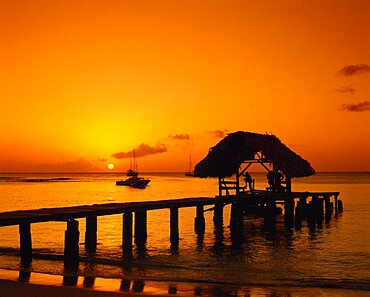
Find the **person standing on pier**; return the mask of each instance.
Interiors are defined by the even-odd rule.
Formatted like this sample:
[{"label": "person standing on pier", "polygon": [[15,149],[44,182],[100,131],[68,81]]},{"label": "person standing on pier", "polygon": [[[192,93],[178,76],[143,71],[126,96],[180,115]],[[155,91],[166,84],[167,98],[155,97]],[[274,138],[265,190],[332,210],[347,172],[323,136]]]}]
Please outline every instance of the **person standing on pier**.
[{"label": "person standing on pier", "polygon": [[248,186],[251,192],[252,192],[254,188],[253,185],[253,180],[251,176],[248,172],[246,172],[242,175],[244,176],[244,180],[247,187]]}]

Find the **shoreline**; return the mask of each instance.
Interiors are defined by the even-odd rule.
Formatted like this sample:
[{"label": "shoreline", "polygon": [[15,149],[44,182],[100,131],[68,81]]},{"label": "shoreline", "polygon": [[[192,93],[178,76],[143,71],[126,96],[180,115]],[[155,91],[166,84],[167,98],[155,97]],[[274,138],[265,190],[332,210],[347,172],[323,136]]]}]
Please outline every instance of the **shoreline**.
[{"label": "shoreline", "polygon": [[272,297],[297,297],[301,296],[312,297],[316,296],[329,297],[342,297],[363,297],[368,296],[368,291],[345,289],[309,287],[272,286],[244,286],[213,284],[176,282],[137,280],[132,281],[127,279],[92,277],[60,275],[55,275],[40,273],[0,269],[0,297],[9,297],[28,296],[47,297],[51,296],[56,297],[74,296],[85,297],[150,296],[192,296],[215,297],[227,296]]}]

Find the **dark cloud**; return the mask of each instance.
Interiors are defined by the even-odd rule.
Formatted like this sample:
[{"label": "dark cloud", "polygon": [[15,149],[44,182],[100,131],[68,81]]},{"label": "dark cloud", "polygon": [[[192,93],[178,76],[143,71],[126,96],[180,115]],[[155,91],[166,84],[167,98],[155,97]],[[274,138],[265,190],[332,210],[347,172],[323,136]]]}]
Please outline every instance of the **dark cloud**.
[{"label": "dark cloud", "polygon": [[107,162],[107,159],[105,158],[100,158],[96,161],[101,162]]},{"label": "dark cloud", "polygon": [[343,110],[353,112],[359,112],[370,111],[370,102],[368,101],[364,101],[357,104],[343,104],[341,110]]},{"label": "dark cloud", "polygon": [[88,161],[85,159],[81,158],[76,161],[64,162],[65,163],[47,164],[41,164],[37,165],[38,169],[47,172],[80,172],[97,171],[97,168],[93,167],[93,165]]},{"label": "dark cloud", "polygon": [[173,140],[190,140],[190,138],[191,138],[189,134],[178,134],[174,135],[170,135],[167,137]]},{"label": "dark cloud", "polygon": [[116,158],[117,159],[123,159],[132,157],[135,150],[135,156],[139,158],[139,157],[143,157],[149,155],[150,155],[167,152],[167,146],[163,144],[158,144],[155,146],[150,146],[146,144],[143,143],[131,151],[126,152],[122,152],[113,154],[112,157]]},{"label": "dark cloud", "polygon": [[211,131],[210,131],[205,132],[213,137],[220,138],[224,138],[227,131],[228,130],[213,130]]},{"label": "dark cloud", "polygon": [[347,65],[340,69],[337,74],[340,75],[348,77],[359,74],[363,74],[368,73],[370,72],[370,66],[367,64],[359,64],[355,65]]},{"label": "dark cloud", "polygon": [[346,86],[344,87],[343,87],[336,89],[337,92],[342,93],[349,94],[353,95],[356,91],[357,90],[352,87]]}]

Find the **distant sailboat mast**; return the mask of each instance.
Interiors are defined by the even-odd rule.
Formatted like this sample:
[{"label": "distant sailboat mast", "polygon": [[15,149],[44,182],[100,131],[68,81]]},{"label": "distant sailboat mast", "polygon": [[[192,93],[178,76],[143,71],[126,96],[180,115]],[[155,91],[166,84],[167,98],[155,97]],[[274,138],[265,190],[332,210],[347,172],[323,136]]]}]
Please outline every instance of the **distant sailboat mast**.
[{"label": "distant sailboat mast", "polygon": [[132,159],[131,155],[130,157],[130,167],[126,174],[128,176],[136,176],[138,175],[136,159],[135,149],[134,148],[133,155],[133,162]]},{"label": "distant sailboat mast", "polygon": [[191,156],[191,154],[189,154],[189,167],[188,171],[185,172],[185,176],[192,176],[194,175],[192,163]]}]

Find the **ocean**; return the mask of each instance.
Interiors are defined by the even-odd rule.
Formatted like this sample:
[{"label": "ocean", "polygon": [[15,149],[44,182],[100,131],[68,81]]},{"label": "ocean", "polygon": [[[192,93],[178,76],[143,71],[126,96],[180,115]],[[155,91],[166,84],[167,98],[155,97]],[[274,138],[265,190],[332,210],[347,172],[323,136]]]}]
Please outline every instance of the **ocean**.
[{"label": "ocean", "polygon": [[[207,296],[370,296],[370,173],[318,173],[312,177],[293,179],[293,191],[340,191],[339,199],[343,201],[344,211],[313,231],[304,222],[301,229],[284,227],[283,215],[277,215],[274,226],[265,227],[263,216],[245,215],[243,241],[235,243],[230,236],[229,222],[230,206],[225,207],[224,225],[221,231],[214,229],[211,211],[205,213],[206,226],[204,235],[201,239],[194,231],[195,208],[183,208],[179,210],[180,243],[177,250],[171,249],[169,237],[169,209],[148,211],[148,237],[145,251],[134,248],[130,262],[122,256],[122,215],[103,216],[98,218],[98,244],[96,253],[91,261],[80,263],[77,274],[82,277],[113,279],[122,279],[139,282],[144,293],[150,292],[150,283],[169,284],[168,294]],[[59,174],[0,174],[0,212],[7,211],[120,202],[145,201],[194,197],[213,197],[218,194],[217,180],[185,177],[183,173],[150,173],[141,175],[152,179],[146,190],[115,186],[115,181],[124,178],[121,174]],[[53,275],[66,275],[61,257],[64,247],[65,222],[32,223],[32,239],[34,258],[29,272]],[[18,226],[0,227],[0,269],[16,271],[20,269]],[[264,189],[267,185],[265,173],[252,173],[257,189]],[[79,219],[80,239],[80,255],[85,256],[84,243],[85,219]]]}]

